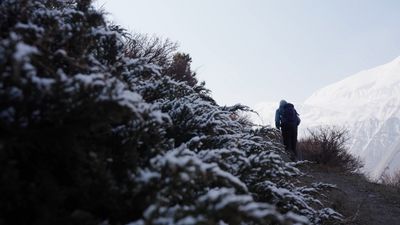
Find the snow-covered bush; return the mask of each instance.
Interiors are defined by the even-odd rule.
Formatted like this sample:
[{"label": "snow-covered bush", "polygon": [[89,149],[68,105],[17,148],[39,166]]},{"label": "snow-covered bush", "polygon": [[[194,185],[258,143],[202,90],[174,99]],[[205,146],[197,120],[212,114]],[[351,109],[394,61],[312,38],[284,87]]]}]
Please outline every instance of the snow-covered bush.
[{"label": "snow-covered bush", "polygon": [[250,123],[237,119],[238,111],[249,111],[247,107],[239,105],[228,107],[218,106],[209,94],[203,83],[199,84],[190,68],[190,56],[183,54],[171,54],[168,49],[156,60],[151,60],[141,52],[147,47],[129,48],[132,37],[117,26],[107,24],[101,12],[92,8],[90,0],[47,0],[27,1],[5,0],[0,2],[0,160],[0,223],[11,224],[264,224],[319,224],[340,220],[340,215],[330,209],[324,208],[316,197],[321,190],[315,187],[300,187],[294,179],[302,173],[292,164],[281,159],[282,147],[276,140],[272,128],[253,129]]}]

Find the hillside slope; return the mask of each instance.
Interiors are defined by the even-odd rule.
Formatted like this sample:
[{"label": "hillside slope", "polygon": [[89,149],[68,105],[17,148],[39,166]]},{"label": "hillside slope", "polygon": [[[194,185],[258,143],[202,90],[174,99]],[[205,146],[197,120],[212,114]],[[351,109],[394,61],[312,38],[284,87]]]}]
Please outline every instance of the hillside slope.
[{"label": "hillside slope", "polygon": [[333,168],[330,168],[314,164],[314,165],[306,165],[304,169],[310,176],[304,177],[303,182],[307,183],[319,181],[331,184],[336,186],[327,195],[326,204],[339,211],[345,216],[344,225],[368,225],[399,224],[400,218],[400,200],[399,189],[394,187],[370,182],[363,176],[358,174],[353,174]]},{"label": "hillside slope", "polygon": [[305,107],[310,107],[303,115],[304,121],[314,121],[305,126],[310,126],[322,124],[327,124],[348,127],[352,136],[350,147],[351,153],[361,158],[365,163],[365,172],[373,178],[378,178],[385,172],[392,173],[400,169],[400,56],[394,60],[388,63],[369,70],[363,71],[338,82],[323,88],[317,91],[304,102]]},{"label": "hillside slope", "polygon": [[105,20],[104,13],[94,8],[89,0],[44,0],[26,1],[4,0],[0,2],[0,213],[0,224],[105,224],[183,224],[283,224],[333,224],[341,221],[341,215],[320,203],[319,199],[324,190],[323,186],[300,186],[296,181],[302,173],[294,163],[284,160],[284,151],[275,130],[264,127],[253,129],[252,124],[237,115],[250,109],[240,104],[228,107],[216,104],[203,84],[199,83],[190,68],[191,56],[179,52],[167,41],[129,34],[122,28]]}]

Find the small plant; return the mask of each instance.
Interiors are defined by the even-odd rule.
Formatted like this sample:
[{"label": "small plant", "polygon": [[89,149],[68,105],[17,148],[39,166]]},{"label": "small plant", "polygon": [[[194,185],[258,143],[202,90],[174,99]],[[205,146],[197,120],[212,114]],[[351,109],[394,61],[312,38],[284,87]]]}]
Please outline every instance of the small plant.
[{"label": "small plant", "polygon": [[400,170],[392,174],[384,173],[381,178],[380,181],[381,179],[382,184],[389,186],[391,186],[400,189]]},{"label": "small plant", "polygon": [[347,142],[349,138],[348,130],[343,128],[333,127],[320,127],[312,130],[310,129],[308,130],[309,136],[299,141],[297,150],[300,158],[304,160],[307,160],[332,167],[336,167],[344,169],[350,171],[356,171],[362,167],[360,160],[348,153]]}]

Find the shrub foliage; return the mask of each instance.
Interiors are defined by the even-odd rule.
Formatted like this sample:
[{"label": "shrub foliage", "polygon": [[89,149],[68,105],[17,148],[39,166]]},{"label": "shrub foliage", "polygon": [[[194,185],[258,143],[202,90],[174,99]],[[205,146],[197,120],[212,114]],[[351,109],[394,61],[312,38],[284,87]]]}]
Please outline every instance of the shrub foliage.
[{"label": "shrub foliage", "polygon": [[220,107],[210,96],[203,83],[199,83],[190,68],[190,55],[176,52],[176,45],[160,39],[149,40],[139,35],[130,35],[119,27],[106,22],[102,13],[92,7],[90,0],[42,0],[30,1],[2,0],[0,4],[0,143],[0,224],[225,224],[322,224],[340,220],[341,216],[331,209],[324,207],[315,197],[321,189],[297,186],[293,179],[302,173],[293,165],[281,159],[282,148],[269,128],[253,129],[249,123],[231,116],[250,109],[244,106]]},{"label": "shrub foliage", "polygon": [[348,137],[348,132],[345,128],[331,127],[320,127],[313,130],[309,129],[308,132],[309,133],[308,137],[301,139],[298,144],[298,151],[301,158],[307,160],[330,166],[352,171],[359,170],[362,166],[361,161],[352,155],[348,151],[347,145]]},{"label": "shrub foliage", "polygon": [[377,181],[380,182],[385,185],[394,187],[399,189],[400,191],[400,171],[398,171],[392,174],[386,173],[385,173],[381,176],[380,180]]}]

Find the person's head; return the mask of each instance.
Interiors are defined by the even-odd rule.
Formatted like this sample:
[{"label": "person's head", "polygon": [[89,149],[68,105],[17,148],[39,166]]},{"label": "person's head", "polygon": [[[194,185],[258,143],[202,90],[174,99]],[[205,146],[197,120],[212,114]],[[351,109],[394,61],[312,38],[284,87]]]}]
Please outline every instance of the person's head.
[{"label": "person's head", "polygon": [[287,101],[283,100],[281,100],[279,106],[280,107],[282,107],[287,104]]}]

